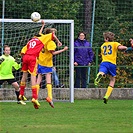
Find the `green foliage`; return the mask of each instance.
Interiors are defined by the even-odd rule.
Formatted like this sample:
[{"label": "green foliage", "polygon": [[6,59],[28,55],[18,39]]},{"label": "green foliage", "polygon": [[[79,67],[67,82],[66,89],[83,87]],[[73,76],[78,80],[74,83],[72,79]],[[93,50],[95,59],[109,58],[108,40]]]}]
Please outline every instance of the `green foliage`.
[{"label": "green foliage", "polygon": [[[131,13],[130,8],[127,8],[133,5],[131,5],[132,1],[131,0],[125,1],[127,2],[123,1],[118,0],[118,1],[109,0],[105,1],[106,0],[99,0],[101,1],[97,1],[96,5],[95,16],[95,23],[94,38],[94,42],[103,42],[102,32],[103,33],[105,31],[111,31],[115,33],[117,37],[116,38],[117,41],[124,42],[127,46],[127,43],[130,37],[131,37],[133,25],[132,24],[133,13]],[[93,44],[96,46],[97,46],[97,44]],[[107,6],[108,4],[108,8]]]},{"label": "green foliage", "polygon": [[[87,1],[81,0],[35,0],[37,1],[31,0],[6,0],[5,3],[5,18],[10,18],[29,19],[32,12],[36,11],[40,13],[42,17],[42,19],[73,19],[75,24],[74,26],[75,32],[74,30],[74,35],[76,38],[79,31],[86,30],[86,23],[89,24],[89,27],[94,27],[94,34],[93,45],[91,46],[96,47],[100,47],[103,42],[103,37],[102,33],[105,31],[111,31],[115,33],[116,34],[116,38],[115,40],[126,46],[130,46],[129,41],[129,37],[130,39],[133,35],[132,31],[133,27],[132,21],[133,15],[133,4],[133,0],[99,0],[96,1],[95,16],[95,21],[93,26],[92,24],[87,21],[92,21],[90,20],[84,20],[88,17],[86,12],[88,12],[88,15],[92,15],[88,18],[92,19],[93,10],[90,8],[88,11],[88,6],[84,5],[88,2]],[[118,74],[117,79],[117,83],[121,83],[121,80],[123,85],[117,85],[119,86],[123,86],[127,83],[131,83],[132,77],[133,79],[132,72],[132,61],[131,54],[128,56],[123,55],[123,53],[119,53],[118,56],[117,62],[118,66],[119,67],[117,72]],[[97,71],[98,65],[101,62],[100,51],[96,52],[94,47],[94,51],[96,53],[95,57],[100,59],[94,61],[92,65],[93,69],[93,71]],[[23,38],[19,38],[18,40],[23,40],[21,43],[25,44],[27,40],[27,36]],[[97,73],[92,73],[92,76],[90,80],[92,84]],[[22,46],[18,45],[13,47],[16,51]],[[123,68],[118,65],[122,66],[129,67],[127,71]],[[106,81],[105,87],[108,83],[108,80],[104,80],[101,82],[105,83]],[[20,34],[22,33],[18,34],[14,34],[14,36],[24,36]],[[2,3],[0,3],[0,8],[2,12],[2,4]],[[87,39],[89,40],[91,35],[87,35]],[[91,0],[91,3],[93,8],[93,4],[94,0]],[[7,43],[11,44],[10,43],[11,40],[7,40]],[[4,34],[6,35],[7,37],[10,32]],[[58,27],[58,24],[53,26]],[[28,36],[33,36],[33,33]],[[0,17],[2,18],[2,13],[1,13]],[[14,27],[14,32],[16,32],[15,28]],[[24,27],[20,27],[21,30]],[[123,75],[120,74],[122,73]],[[103,83],[102,86],[103,88]]]},{"label": "green foliage", "polygon": [[[22,0],[12,1],[13,0],[9,0],[5,2],[5,8],[6,6],[5,14],[5,18],[12,18],[25,19],[29,19],[31,14],[31,13],[36,11],[40,13],[42,19],[71,19],[75,21],[75,31],[76,33],[83,29],[82,18],[81,20],[78,18],[77,17],[79,14],[80,9],[83,9],[83,2],[81,2],[81,0],[46,0],[35,0],[37,1],[29,0],[25,0],[27,1]],[[25,10],[27,11],[24,11]]]}]

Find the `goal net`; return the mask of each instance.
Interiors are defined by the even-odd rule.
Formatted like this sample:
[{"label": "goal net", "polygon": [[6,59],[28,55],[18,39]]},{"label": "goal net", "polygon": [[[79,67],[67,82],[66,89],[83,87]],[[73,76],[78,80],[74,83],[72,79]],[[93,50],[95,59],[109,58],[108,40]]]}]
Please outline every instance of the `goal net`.
[{"label": "goal net", "polygon": [[[45,27],[46,28],[50,27],[58,29],[57,30],[57,36],[62,43],[63,44],[61,47],[57,47],[57,50],[61,49],[65,46],[69,46],[69,50],[57,55],[54,61],[54,66],[55,64],[57,74],[58,74],[60,85],[64,85],[64,88],[57,88],[53,81],[53,98],[57,100],[63,100],[67,101],[74,102],[74,91],[73,82],[74,77],[73,54],[74,31],[74,21],[72,20],[44,20],[46,24]],[[1,24],[0,28],[2,32],[0,33],[1,39],[1,44],[0,51],[1,49],[1,54],[3,54],[3,46],[6,44],[10,46],[11,48],[11,54],[15,59],[19,57],[18,56],[22,48],[28,41],[31,38],[36,34],[38,33],[41,27],[41,22],[35,23],[33,22],[29,19],[0,19]],[[20,83],[21,77],[22,75],[21,70],[14,71],[14,75],[18,83]],[[41,89],[45,89],[45,76],[43,76],[43,79],[41,83]],[[0,87],[5,88],[11,88],[11,86],[6,83],[5,83]],[[27,80],[27,88],[30,88],[30,74]]]}]

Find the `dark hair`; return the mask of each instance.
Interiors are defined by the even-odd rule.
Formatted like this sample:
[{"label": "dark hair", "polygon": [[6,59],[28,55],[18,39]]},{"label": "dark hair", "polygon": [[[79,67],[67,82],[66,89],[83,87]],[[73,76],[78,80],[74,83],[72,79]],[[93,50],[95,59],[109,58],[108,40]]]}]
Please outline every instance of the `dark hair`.
[{"label": "dark hair", "polygon": [[41,37],[41,35],[39,34],[35,34],[34,38],[35,37]]},{"label": "dark hair", "polygon": [[85,36],[85,40],[86,38],[86,33],[82,31],[78,33],[78,37],[77,38],[79,37],[82,32]]},{"label": "dark hair", "polygon": [[84,31],[80,31],[78,34],[77,38],[74,39],[75,42],[79,37],[82,32],[85,36],[85,40],[86,38],[86,33]]}]

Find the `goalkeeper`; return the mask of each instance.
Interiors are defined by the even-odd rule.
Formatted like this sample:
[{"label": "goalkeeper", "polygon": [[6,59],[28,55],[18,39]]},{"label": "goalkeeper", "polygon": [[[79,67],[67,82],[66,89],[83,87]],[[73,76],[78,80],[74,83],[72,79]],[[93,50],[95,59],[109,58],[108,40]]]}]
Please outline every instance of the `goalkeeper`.
[{"label": "goalkeeper", "polygon": [[4,48],[4,53],[1,57],[0,55],[0,85],[1,85],[6,81],[10,84],[15,88],[15,92],[17,97],[17,103],[20,104],[24,105],[27,104],[23,101],[24,100],[28,100],[23,96],[23,99],[23,100],[21,100],[19,100],[19,92],[20,92],[19,90],[19,86],[14,77],[13,72],[12,74],[12,70],[14,67],[17,71],[21,66],[21,64],[17,64],[19,63],[15,62],[15,60],[10,54],[11,50],[10,52],[10,47],[7,45],[5,45]]}]

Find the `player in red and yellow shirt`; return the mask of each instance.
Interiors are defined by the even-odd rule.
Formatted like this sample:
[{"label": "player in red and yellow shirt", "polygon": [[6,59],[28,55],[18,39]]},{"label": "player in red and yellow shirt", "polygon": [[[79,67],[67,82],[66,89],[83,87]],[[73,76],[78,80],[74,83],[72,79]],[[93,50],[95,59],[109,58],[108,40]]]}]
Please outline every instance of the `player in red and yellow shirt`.
[{"label": "player in red and yellow shirt", "polygon": [[[24,94],[24,90],[26,85],[26,80],[28,75],[28,71],[31,75],[31,80],[32,96],[32,102],[35,108],[38,109],[40,105],[38,101],[38,97],[36,83],[37,67],[37,59],[39,56],[39,54],[42,49],[45,45],[46,44],[50,41],[54,39],[58,41],[59,41],[57,37],[56,37],[54,33],[51,33],[46,35],[42,34],[39,34],[35,36],[30,40],[29,41],[26,46],[25,46],[22,48],[21,53],[23,55],[22,62],[22,69],[23,73],[20,85],[20,95],[19,97],[21,100]],[[41,32],[43,29],[45,24],[43,20],[42,22],[42,26],[40,30]]]},{"label": "player in red and yellow shirt", "polygon": [[114,40],[114,38],[115,34],[111,32],[105,32],[104,34],[103,32],[104,41],[105,41],[101,47],[102,62],[101,63],[99,69],[99,73],[98,73],[96,78],[94,82],[95,85],[97,86],[103,76],[104,75],[109,74],[110,76],[110,82],[106,93],[103,99],[105,104],[107,104],[108,99],[112,92],[114,87],[116,74],[116,65],[117,51],[120,50],[126,50],[127,48],[127,47],[120,44],[120,43],[112,41]]}]

